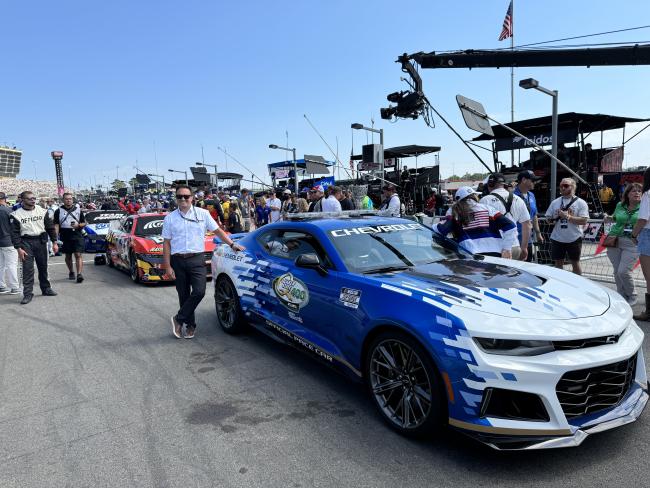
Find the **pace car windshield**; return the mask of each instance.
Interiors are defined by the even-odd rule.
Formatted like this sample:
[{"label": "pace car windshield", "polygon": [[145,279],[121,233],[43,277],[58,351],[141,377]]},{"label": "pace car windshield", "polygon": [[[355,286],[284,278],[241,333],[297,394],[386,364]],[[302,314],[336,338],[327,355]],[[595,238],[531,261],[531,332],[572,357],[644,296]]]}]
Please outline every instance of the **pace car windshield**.
[{"label": "pace car windshield", "polygon": [[380,225],[342,228],[328,231],[328,236],[336,248],[349,271],[357,273],[368,273],[398,270],[448,259],[460,258],[461,254],[450,248],[445,248],[432,238],[431,231],[422,225],[415,223]]},{"label": "pace car windshield", "polygon": [[162,225],[164,219],[159,216],[149,216],[147,217],[138,217],[136,224],[135,235],[142,236],[150,236],[161,235],[162,231]]}]

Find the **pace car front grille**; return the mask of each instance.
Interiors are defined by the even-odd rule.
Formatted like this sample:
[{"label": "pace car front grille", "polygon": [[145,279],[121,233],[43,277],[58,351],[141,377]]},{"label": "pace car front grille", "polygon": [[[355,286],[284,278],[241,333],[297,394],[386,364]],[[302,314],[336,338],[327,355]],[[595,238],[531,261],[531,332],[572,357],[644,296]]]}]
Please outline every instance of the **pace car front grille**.
[{"label": "pace car front grille", "polygon": [[604,336],[593,338],[575,340],[561,341],[554,341],[553,344],[555,350],[569,350],[586,348],[617,343],[621,335],[610,335],[608,336]]},{"label": "pace car front grille", "polygon": [[615,406],[620,403],[627,393],[635,376],[636,366],[636,355],[628,359],[617,363],[594,368],[572,371],[565,373],[556,386],[556,392],[563,411],[568,419],[577,417],[592,413]]}]

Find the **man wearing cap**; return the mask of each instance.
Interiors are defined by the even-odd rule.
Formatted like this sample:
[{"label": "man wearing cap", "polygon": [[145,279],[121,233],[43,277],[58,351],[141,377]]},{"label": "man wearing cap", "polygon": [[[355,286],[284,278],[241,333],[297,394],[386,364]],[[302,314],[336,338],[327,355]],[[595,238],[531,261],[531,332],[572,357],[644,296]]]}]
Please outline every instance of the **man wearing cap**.
[{"label": "man wearing cap", "polygon": [[[531,238],[528,243],[528,254],[526,261],[531,262],[533,257],[533,242],[543,243],[544,239],[539,226],[538,212],[535,195],[532,191],[536,182],[542,179],[535,175],[533,171],[529,170],[524,170],[519,173],[517,177],[517,185],[514,190],[513,193],[521,198],[524,202],[529,212],[532,224],[532,229]],[[520,242],[521,246],[522,224],[517,223]]]},{"label": "man wearing cap", "polygon": [[399,197],[396,193],[396,187],[391,184],[386,184],[383,188],[383,193],[384,199],[381,205],[379,210],[378,215],[382,216],[397,217],[401,217],[401,203]]},{"label": "man wearing cap", "polygon": [[508,218],[515,224],[521,225],[521,233],[518,232],[519,246],[515,245],[512,250],[512,258],[516,260],[526,260],[528,256],[528,244],[530,239],[531,217],[524,201],[518,196],[514,195],[505,188],[505,177],[500,173],[493,173],[488,177],[487,184],[489,194],[480,199],[480,203],[489,207]]},{"label": "man wearing cap", "polygon": [[309,212],[322,212],[322,207],[324,191],[322,184],[317,186],[313,187],[310,191],[311,202],[309,208]]},{"label": "man wearing cap", "polygon": [[276,197],[276,192],[274,189],[269,192],[269,198],[267,201],[267,206],[269,209],[269,223],[278,222],[281,218],[281,211],[282,203],[280,199]]},{"label": "man wearing cap", "polygon": [[12,225],[11,208],[7,204],[5,192],[0,192],[0,294],[11,294],[15,295],[20,293],[18,277],[18,255],[17,251],[14,247],[12,237]]}]

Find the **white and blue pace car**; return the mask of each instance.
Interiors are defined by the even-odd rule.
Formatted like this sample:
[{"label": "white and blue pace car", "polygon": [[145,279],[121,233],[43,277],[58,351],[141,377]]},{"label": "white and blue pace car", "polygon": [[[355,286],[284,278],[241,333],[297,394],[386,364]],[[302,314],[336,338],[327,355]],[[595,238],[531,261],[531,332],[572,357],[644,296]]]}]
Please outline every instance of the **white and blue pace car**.
[{"label": "white and blue pace car", "polygon": [[551,448],[578,445],[590,434],[620,426],[638,419],[648,399],[646,370],[642,347],[643,333],[632,319],[632,310],[621,296],[584,278],[551,267],[496,258],[477,259],[420,224],[405,219],[349,216],[338,218],[294,220],[272,224],[245,235],[234,236],[247,250],[235,253],[226,244],[217,245],[212,260],[218,324],[228,333],[239,333],[248,323],[269,335],[295,347],[365,383],[376,406],[388,424],[403,434],[427,435],[448,425],[499,449]]}]

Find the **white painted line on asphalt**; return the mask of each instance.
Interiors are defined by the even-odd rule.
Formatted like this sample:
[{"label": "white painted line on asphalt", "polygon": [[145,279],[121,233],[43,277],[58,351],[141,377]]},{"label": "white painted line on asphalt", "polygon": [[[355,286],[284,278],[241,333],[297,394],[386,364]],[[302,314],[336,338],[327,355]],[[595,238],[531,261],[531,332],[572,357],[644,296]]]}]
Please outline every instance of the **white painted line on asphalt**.
[{"label": "white painted line on asphalt", "polygon": [[[47,264],[51,266],[54,265],[60,265],[67,264],[64,262],[58,262],[54,263],[49,263]],[[83,261],[84,264],[91,263],[95,262],[93,260],[89,260],[87,261]]]}]

